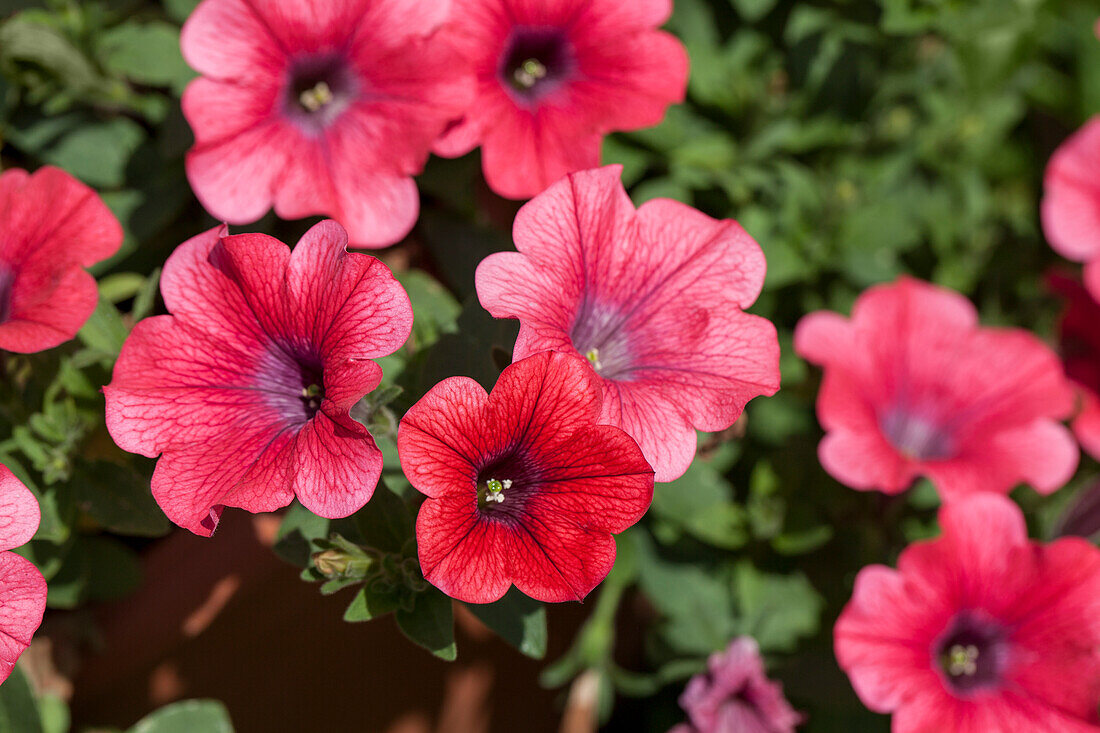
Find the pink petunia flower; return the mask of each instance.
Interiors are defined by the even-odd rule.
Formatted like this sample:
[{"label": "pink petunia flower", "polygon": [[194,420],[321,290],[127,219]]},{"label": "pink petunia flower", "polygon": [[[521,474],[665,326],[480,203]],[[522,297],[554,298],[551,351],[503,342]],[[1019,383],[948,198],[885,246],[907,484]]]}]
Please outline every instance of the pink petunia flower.
[{"label": "pink petunia flower", "polygon": [[598,167],[602,136],[609,132],[635,130],[659,124],[668,106],[684,100],[689,62],[683,45],[670,34],[656,30],[671,14],[672,0],[546,0],[538,3],[521,0],[454,0],[454,12],[445,35],[471,62],[476,83],[475,100],[465,115],[436,145],[436,152],[448,156],[461,156],[481,144],[485,177],[490,187],[502,196],[517,199],[533,197],[569,172]]},{"label": "pink petunia flower", "polygon": [[123,234],[120,224],[94,191],[61,170],[53,167],[43,167],[32,175],[21,169],[10,169],[0,174],[0,350],[31,353],[54,347],[74,337],[96,308],[98,296],[95,279],[83,269],[113,255],[121,245]]},{"label": "pink petunia flower", "polygon": [[46,581],[34,564],[9,550],[27,544],[37,531],[40,519],[40,511],[35,497],[13,474],[6,466],[0,464],[0,683],[7,679],[20,655],[28,646],[42,620],[46,604],[47,588]]},{"label": "pink petunia flower", "polygon": [[1048,163],[1044,178],[1044,195],[1041,206],[1041,221],[1046,238],[1055,251],[1070,260],[1085,263],[1084,274],[1085,285],[1095,298],[1100,298],[1100,181],[1095,174],[1100,162],[1100,116],[1095,116],[1059,146]]},{"label": "pink petunia flower", "polygon": [[696,429],[712,432],[730,427],[753,396],[773,394],[779,388],[778,345],[775,328],[769,321],[743,312],[761,291],[766,265],[761,249],[735,221],[712,219],[690,207],[670,200],[653,200],[635,210],[620,181],[620,166],[612,166],[570,175],[521,208],[513,232],[518,253],[498,253],[485,258],[476,271],[476,287],[481,304],[497,318],[519,318],[521,327],[514,351],[515,360],[549,349],[585,355],[603,383],[604,399],[600,421],[620,427],[637,441],[660,481],[671,481],[685,472],[696,453]]},{"label": "pink petunia flower", "polygon": [[1062,358],[1066,374],[1080,389],[1082,406],[1072,423],[1073,430],[1083,448],[1095,458],[1100,459],[1100,306],[1091,295],[1077,280],[1058,274],[1053,274],[1048,277],[1050,288],[1066,299],[1060,323],[1060,335]]},{"label": "pink petunia flower", "polygon": [[506,367],[490,395],[472,379],[454,376],[434,386],[402,419],[397,436],[402,468],[414,487],[429,497],[419,511],[416,528],[420,564],[426,579],[448,595],[466,602],[487,603],[501,598],[512,584],[534,599],[551,602],[583,599],[611,570],[617,552],[612,534],[624,531],[643,517],[652,499],[653,473],[634,441],[617,427],[596,425],[600,407],[600,383],[578,357],[545,351]]},{"label": "pink petunia flower", "polygon": [[818,418],[827,434],[819,446],[819,461],[834,478],[855,489],[899,493],[921,474],[931,479],[945,499],[973,491],[1007,492],[1023,480],[1045,494],[1058,489],[1072,476],[1078,461],[1078,449],[1069,431],[1057,421],[1072,413],[1075,397],[1055,354],[1034,336],[1020,329],[980,328],[974,306],[960,294],[903,276],[896,283],[871,287],[856,300],[850,321],[835,313],[822,311],[806,315],[797,326],[794,341],[796,353],[825,369],[817,404]]},{"label": "pink petunia flower", "polygon": [[1080,538],[1065,538],[1046,545],[1028,541],[1023,515],[1007,497],[981,493],[944,505],[940,512],[941,538],[908,546],[899,558],[897,571],[878,565],[863,568],[857,577],[853,596],[835,625],[835,653],[861,700],[873,711],[892,714],[895,733],[951,732],[956,733],[1098,733],[1097,702],[1100,698],[1100,550]]},{"label": "pink petunia flower", "polygon": [[412,176],[421,172],[433,142],[448,122],[464,113],[472,90],[460,56],[433,36],[449,15],[449,0],[204,0],[187,20],[180,39],[184,58],[203,76],[189,84],[181,103],[197,140],[186,159],[187,174],[197,197],[216,218],[236,224],[252,223],[273,206],[278,216],[290,219],[323,213],[346,226],[354,247],[382,247],[402,239],[416,221],[420,201]]},{"label": "pink petunia flower", "polygon": [[120,448],[151,457],[161,455],[151,482],[154,498],[172,521],[202,536],[212,535],[225,505],[255,512],[272,511],[288,504],[295,496],[313,513],[330,518],[348,516],[369,501],[381,472],[382,457],[367,429],[350,417],[349,409],[378,385],[383,372],[373,359],[395,352],[411,333],[412,313],[408,297],[386,267],[373,257],[346,253],[347,235],[337,223],[325,220],[307,231],[292,253],[284,243],[262,234],[229,235],[224,225],[193,238],[174,251],[164,268],[160,289],[170,314],[139,322],[125,344],[106,390],[106,425]]},{"label": "pink petunia flower", "polygon": [[783,696],[781,685],[767,678],[756,642],[750,637],[740,637],[733,640],[726,651],[713,654],[708,658],[708,671],[692,678],[679,698],[680,705],[688,713],[689,722],[675,727],[668,733],[792,733],[802,721],[802,716],[793,709]]}]

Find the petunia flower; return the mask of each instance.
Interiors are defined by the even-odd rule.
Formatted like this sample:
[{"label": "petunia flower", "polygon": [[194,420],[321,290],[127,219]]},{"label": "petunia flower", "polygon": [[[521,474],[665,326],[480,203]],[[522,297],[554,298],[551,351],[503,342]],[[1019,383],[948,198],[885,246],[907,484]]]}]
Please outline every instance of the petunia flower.
[{"label": "petunia flower", "polygon": [[1072,423],[1072,428],[1082,447],[1095,458],[1100,459],[1100,306],[1093,297],[1077,280],[1058,274],[1048,276],[1049,287],[1066,300],[1059,327],[1061,352],[1066,375],[1079,387],[1082,405]]},{"label": "petunia flower", "polygon": [[708,660],[708,671],[692,678],[679,698],[680,706],[688,713],[689,721],[674,727],[669,733],[792,733],[802,721],[802,716],[793,709],[783,696],[781,685],[767,678],[755,639],[745,636],[734,639],[725,651],[712,654]]},{"label": "petunia flower", "polygon": [[0,174],[0,351],[33,353],[54,347],[74,337],[95,309],[99,297],[95,280],[84,268],[112,256],[121,245],[123,234],[120,224],[94,191],[61,170],[53,167],[43,167],[32,175],[21,169],[10,169]]},{"label": "petunia flower", "polygon": [[518,253],[497,253],[485,258],[476,271],[476,287],[481,304],[497,318],[519,318],[521,325],[513,356],[517,360],[546,349],[581,354],[602,380],[604,400],[599,421],[621,427],[637,441],[660,481],[670,481],[684,473],[695,455],[697,430],[718,431],[733,425],[750,398],[773,393],[779,388],[778,345],[775,328],[768,320],[742,312],[757,299],[767,267],[761,249],[734,220],[717,221],[686,205],[664,199],[652,200],[635,210],[620,181],[620,167],[612,166],[569,175],[523,207],[516,217],[514,235]]},{"label": "petunia flower", "polygon": [[826,432],[817,452],[824,468],[839,481],[855,489],[901,493],[921,474],[931,480],[945,499],[976,491],[1007,492],[1023,480],[1045,494],[1060,488],[1073,474],[1080,454],[1070,432],[1057,421],[1073,412],[1074,393],[1055,354],[1037,338],[1022,329],[979,328],[976,310],[963,295],[904,276],[895,283],[871,287],[856,300],[850,320],[825,310],[807,315],[798,324],[794,339],[796,353],[825,369],[817,404],[818,418]]},{"label": "petunia flower", "polygon": [[448,595],[466,602],[485,603],[500,599],[512,584],[534,599],[551,602],[583,599],[612,569],[616,552],[612,533],[620,533],[641,519],[652,499],[653,473],[634,441],[618,428],[595,424],[600,408],[600,383],[578,357],[545,352],[507,366],[490,394],[470,378],[453,377],[440,382],[407,412],[400,424],[397,440],[402,468],[413,486],[428,497],[418,513],[416,532],[420,564],[426,579]]},{"label": "petunia flower", "polygon": [[186,158],[186,172],[197,197],[214,217],[235,224],[251,223],[273,207],[280,217],[291,219],[320,214],[339,220],[347,229],[354,247],[382,247],[402,239],[416,221],[420,201],[412,176],[421,171],[434,141],[450,120],[463,114],[472,90],[460,56],[433,36],[451,12],[449,0],[203,0],[182,28],[181,46],[185,60],[203,76],[188,85],[181,104],[197,140]]},{"label": "petunia flower", "polygon": [[1098,733],[1100,691],[1100,550],[1080,538],[1063,538],[1047,545],[1028,541],[1023,515],[1009,499],[995,494],[979,494],[946,504],[940,511],[941,537],[909,546],[899,557],[897,571],[878,565],[863,568],[856,579],[853,596],[834,626],[837,658],[863,703],[876,712],[893,713],[893,730],[898,733],[948,732],[957,733]]},{"label": "petunia flower", "polygon": [[598,167],[602,138],[607,132],[643,129],[660,123],[668,106],[684,100],[689,62],[683,45],[672,35],[656,30],[671,14],[672,0],[545,0],[537,3],[518,0],[454,0],[454,12],[444,35],[471,62],[476,98],[463,118],[451,127],[435,146],[436,152],[450,157],[465,154],[480,144],[485,177],[490,187],[500,195],[516,199],[533,197],[569,172]]},{"label": "petunia flower", "polygon": [[172,521],[200,535],[211,535],[226,505],[261,513],[285,506],[296,496],[312,513],[331,518],[347,516],[362,507],[374,492],[382,465],[381,455],[367,429],[350,417],[349,409],[380,383],[382,371],[372,359],[392,353],[402,345],[411,331],[412,313],[408,297],[386,267],[373,257],[346,253],[347,235],[337,223],[325,220],[307,231],[292,253],[284,243],[262,234],[229,235],[224,226],[192,238],[172,253],[164,268],[160,289],[170,314],[139,322],[123,346],[111,384],[106,387],[106,425],[120,448],[151,457],[160,456],[151,482],[154,498]]},{"label": "petunia flower", "polygon": [[1100,116],[1095,116],[1060,145],[1049,161],[1044,176],[1044,194],[1041,206],[1041,219],[1044,232],[1049,243],[1055,251],[1070,260],[1084,263],[1084,283],[1095,298],[1100,298],[1100,182],[1095,173],[1100,164]]},{"label": "petunia flower", "polygon": [[30,541],[37,530],[40,519],[40,510],[35,497],[13,474],[6,466],[0,464],[0,683],[7,679],[21,654],[28,646],[43,617],[46,603],[47,589],[46,581],[34,564],[9,550],[23,545]]}]

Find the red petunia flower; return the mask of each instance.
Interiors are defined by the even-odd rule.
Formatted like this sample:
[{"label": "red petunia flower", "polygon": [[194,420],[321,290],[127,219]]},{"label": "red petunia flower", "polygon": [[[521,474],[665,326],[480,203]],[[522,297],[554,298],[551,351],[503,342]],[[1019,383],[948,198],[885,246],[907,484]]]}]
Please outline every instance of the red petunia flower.
[{"label": "red petunia flower", "polygon": [[621,427],[638,442],[660,481],[670,481],[684,473],[695,455],[697,429],[712,432],[730,427],[753,396],[773,394],[779,388],[778,345],[775,327],[765,319],[743,313],[759,294],[767,267],[761,250],[735,221],[716,221],[690,207],[670,200],[653,200],[635,210],[620,181],[618,165],[570,175],[521,208],[513,232],[518,253],[497,253],[486,258],[477,269],[476,286],[481,304],[498,318],[518,318],[522,324],[513,354],[516,360],[547,349],[584,355],[604,382],[604,400],[600,421]]},{"label": "red petunia flower", "polygon": [[1084,274],[1085,285],[1096,298],[1100,298],[1100,182],[1095,173],[1100,163],[1100,116],[1095,116],[1061,144],[1049,161],[1044,178],[1044,195],[1041,206],[1041,219],[1046,238],[1055,251],[1070,260],[1085,263]]},{"label": "red petunia flower", "polygon": [[154,498],[172,521],[202,536],[212,535],[225,505],[254,512],[271,511],[286,505],[296,496],[313,513],[330,518],[347,516],[362,507],[375,490],[383,459],[367,429],[350,417],[349,409],[380,383],[382,371],[372,359],[392,353],[404,343],[411,331],[412,313],[407,295],[383,264],[371,256],[346,253],[347,235],[337,223],[325,220],[307,231],[292,253],[282,242],[261,234],[228,235],[224,225],[183,243],[165,264],[160,288],[170,315],[149,318],[138,324],[125,343],[106,392],[106,425],[120,448],[151,457],[162,454],[151,482]]},{"label": "red petunia flower", "polygon": [[816,312],[802,318],[795,332],[795,351],[825,371],[817,403],[818,418],[827,433],[819,447],[820,462],[833,477],[852,488],[897,493],[906,489],[919,474],[933,480],[944,499],[974,491],[1007,492],[1023,480],[1045,494],[1058,489],[1071,477],[1078,463],[1078,449],[1068,430],[1056,421],[1072,413],[1075,397],[1055,354],[1036,337],[1020,329],[979,328],[975,307],[962,295],[905,276],[893,284],[871,287],[856,300],[850,321],[832,312]]},{"label": "red petunia flower", "polygon": [[356,247],[382,247],[402,239],[416,221],[420,201],[412,176],[421,172],[432,144],[450,120],[463,114],[472,91],[460,57],[432,36],[448,17],[451,3],[442,0],[203,0],[185,24],[180,41],[184,57],[203,77],[190,83],[182,99],[183,109],[197,140],[186,160],[187,174],[198,199],[216,218],[236,224],[252,223],[272,207],[285,219],[324,214],[342,222]]},{"label": "red petunia flower", "polygon": [[575,356],[544,352],[506,367],[490,395],[472,379],[454,376],[438,384],[407,412],[399,427],[398,446],[403,470],[414,487],[429,497],[420,508],[416,526],[420,565],[427,580],[452,597],[468,602],[485,603],[500,599],[512,584],[534,599],[551,602],[583,599],[613,568],[616,551],[612,533],[622,532],[642,518],[652,499],[653,473],[634,441],[618,428],[596,425],[600,407],[600,382]]},{"label": "red petunia flower", "polygon": [[684,100],[689,62],[682,44],[670,34],[655,29],[671,15],[672,0],[546,0],[538,3],[521,0],[454,0],[454,12],[445,35],[471,62],[476,84],[475,101],[466,114],[436,145],[436,152],[449,156],[463,155],[481,144],[485,177],[490,187],[502,196],[519,199],[534,196],[570,172],[598,166],[602,136],[611,131],[635,130],[659,124],[668,106]]},{"label": "red petunia flower", "polygon": [[688,713],[689,722],[675,727],[668,733],[791,733],[802,721],[802,716],[793,709],[783,696],[781,685],[767,678],[756,641],[749,637],[740,637],[733,640],[726,651],[713,654],[708,658],[708,670],[690,680],[679,700],[681,707]]},{"label": "red petunia flower", "polygon": [[117,220],[94,191],[58,168],[44,167],[32,175],[21,169],[11,169],[0,174],[0,350],[31,353],[54,347],[74,337],[95,309],[98,297],[95,279],[83,269],[113,255],[121,245],[123,232]]},{"label": "red petunia flower", "polygon": [[1004,496],[987,494],[965,497],[940,509],[941,538],[915,543],[900,554],[897,571],[877,565],[862,569],[857,577],[853,596],[835,624],[835,654],[863,703],[876,712],[893,713],[894,733],[952,732],[957,733],[1098,733],[1097,702],[1100,698],[1100,551],[1080,538],[1065,538],[1046,545],[1028,541],[1022,512]]},{"label": "red petunia flower", "polygon": [[1072,424],[1073,430],[1083,448],[1095,458],[1100,459],[1100,306],[1078,280],[1052,273],[1047,279],[1051,289],[1064,297],[1066,301],[1060,324],[1060,336],[1062,357],[1066,375],[1080,387],[1082,405]]},{"label": "red petunia flower", "polygon": [[6,551],[28,543],[37,530],[40,519],[40,511],[35,497],[12,473],[6,466],[0,464],[0,683],[7,679],[19,657],[29,644],[42,619],[46,604],[47,588],[46,581],[33,563],[14,553]]}]

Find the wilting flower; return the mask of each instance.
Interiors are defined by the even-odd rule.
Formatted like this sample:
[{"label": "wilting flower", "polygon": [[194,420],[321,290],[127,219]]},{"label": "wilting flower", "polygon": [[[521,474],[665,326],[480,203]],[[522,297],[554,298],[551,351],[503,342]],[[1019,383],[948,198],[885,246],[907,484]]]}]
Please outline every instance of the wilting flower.
[{"label": "wilting flower", "polygon": [[689,61],[681,42],[656,28],[670,16],[672,0],[547,0],[535,3],[512,0],[455,0],[452,18],[445,35],[471,62],[476,84],[475,100],[465,115],[436,145],[436,152],[450,156],[462,155],[480,144],[486,181],[497,194],[512,198],[530,198],[570,172],[598,166],[602,136],[610,131],[639,129],[659,124],[668,106],[684,99]]},{"label": "wilting flower", "polygon": [[756,642],[750,637],[740,637],[733,640],[726,651],[711,655],[708,661],[708,671],[692,678],[679,699],[680,705],[688,714],[689,722],[675,727],[668,733],[792,733],[803,717],[793,710],[782,694],[781,685],[767,679]]},{"label": "wilting flower", "polygon": [[9,550],[28,543],[37,530],[40,519],[39,507],[33,495],[12,473],[6,466],[0,464],[0,684],[8,677],[19,657],[29,644],[33,635],[41,623],[46,603],[47,587],[45,580],[34,564]]},{"label": "wilting flower", "polygon": [[1097,702],[1100,698],[1100,550],[1080,538],[1064,538],[1047,545],[1028,541],[1023,515],[1009,499],[988,493],[959,499],[940,509],[941,538],[912,545],[900,554],[897,571],[878,565],[860,570],[852,598],[835,625],[835,647],[838,660],[864,704],[876,712],[893,713],[893,731],[973,733],[1014,733],[1019,730],[1052,733],[1097,733]]},{"label": "wilting flower", "polygon": [[1041,208],[1043,230],[1049,243],[1059,254],[1073,261],[1085,263],[1084,274],[1085,285],[1095,298],[1100,298],[1100,181],[1095,174],[1100,163],[1100,116],[1095,116],[1061,144],[1049,161],[1044,178],[1044,195]]},{"label": "wilting flower", "polygon": [[197,141],[185,160],[189,179],[199,200],[216,218],[236,224],[252,223],[271,207],[284,219],[324,213],[345,225],[354,246],[379,247],[398,241],[411,229],[418,215],[418,194],[412,176],[421,171],[432,144],[449,120],[461,115],[469,100],[470,84],[459,56],[433,36],[451,11],[448,0],[351,0],[330,3],[311,0],[204,0],[184,25],[180,43],[187,62],[204,76],[188,85],[181,104]]},{"label": "wilting flower", "polygon": [[1071,425],[1082,447],[1094,457],[1100,459],[1100,306],[1091,295],[1077,280],[1058,274],[1052,274],[1048,279],[1051,289],[1065,298],[1065,303],[1060,324],[1060,343],[1065,373],[1079,386],[1082,406]]},{"label": "wilting flower", "polygon": [[895,493],[905,490],[919,474],[931,479],[945,498],[972,491],[1007,492],[1023,480],[1044,494],[1061,487],[1074,472],[1079,452],[1068,430],[1057,421],[1073,412],[1074,393],[1055,354],[1034,336],[1020,329],[979,328],[975,307],[961,295],[905,276],[893,284],[871,287],[856,300],[851,320],[823,310],[803,317],[795,332],[795,351],[825,369],[817,404],[818,417],[827,434],[819,446],[820,462],[833,477],[850,487]]},{"label": "wilting flower", "polygon": [[114,439],[124,449],[151,457],[162,454],[151,482],[154,498],[172,521],[200,535],[211,535],[226,505],[261,513],[287,505],[295,496],[311,511],[327,518],[347,516],[363,506],[375,490],[383,458],[366,428],[351,418],[348,410],[381,381],[381,369],[372,359],[392,353],[402,345],[411,331],[412,315],[408,297],[384,265],[371,256],[346,253],[347,235],[337,223],[325,220],[307,231],[292,253],[282,242],[261,234],[228,235],[224,227],[203,233],[180,246],[165,265],[160,288],[170,315],[153,317],[138,324],[124,345],[106,393],[106,423]]},{"label": "wilting flower", "polygon": [[51,348],[73,338],[95,309],[98,297],[95,279],[83,269],[113,255],[121,245],[123,233],[118,222],[94,191],[58,168],[44,167],[32,175],[21,169],[10,169],[0,174],[0,350],[30,353]]},{"label": "wilting flower", "polygon": [[572,174],[521,208],[513,232],[518,252],[489,255],[477,268],[476,285],[481,304],[498,318],[519,318],[521,325],[513,356],[517,360],[546,349],[582,354],[602,380],[604,397],[600,421],[621,427],[637,441],[660,481],[670,481],[685,472],[696,452],[696,430],[721,431],[735,422],[750,398],[775,392],[779,385],[777,333],[769,321],[743,312],[759,294],[767,267],[761,249],[734,220],[715,221],[691,207],[669,200],[653,200],[635,210],[619,179],[619,166]]},{"label": "wilting flower", "polygon": [[577,356],[545,352],[517,362],[504,370],[490,395],[472,379],[454,376],[436,385],[402,418],[397,439],[402,467],[413,486],[429,497],[420,508],[416,528],[420,565],[426,579],[452,597],[474,603],[492,602],[503,596],[511,584],[535,599],[551,602],[583,599],[610,571],[616,555],[612,533],[622,532],[642,518],[652,499],[653,473],[634,441],[618,428],[595,424],[600,408],[600,383]]}]

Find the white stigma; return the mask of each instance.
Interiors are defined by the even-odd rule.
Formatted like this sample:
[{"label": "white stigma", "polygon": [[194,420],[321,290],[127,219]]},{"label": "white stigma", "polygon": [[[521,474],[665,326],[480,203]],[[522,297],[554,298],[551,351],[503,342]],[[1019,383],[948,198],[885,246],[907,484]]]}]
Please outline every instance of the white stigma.
[{"label": "white stigma", "polygon": [[317,111],[334,100],[334,96],[328,84],[324,81],[319,81],[314,87],[301,93],[299,99],[301,106],[312,113]]}]

